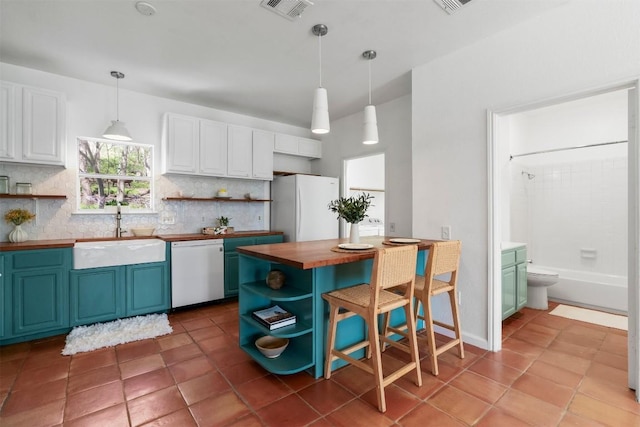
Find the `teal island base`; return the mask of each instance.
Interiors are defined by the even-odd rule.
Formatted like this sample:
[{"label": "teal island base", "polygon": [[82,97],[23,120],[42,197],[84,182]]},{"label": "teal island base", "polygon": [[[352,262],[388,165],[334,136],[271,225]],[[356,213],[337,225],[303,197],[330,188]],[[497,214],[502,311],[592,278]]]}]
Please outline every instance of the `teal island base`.
[{"label": "teal island base", "polygon": [[[325,350],[329,313],[328,306],[322,298],[323,293],[369,281],[373,262],[373,253],[368,257],[361,255],[356,261],[351,257],[339,258],[330,249],[338,240],[324,241],[332,263],[304,268],[305,264],[275,257],[270,247],[292,245],[319,244],[315,242],[286,243],[239,248],[239,346],[269,372],[277,374],[291,374],[306,371],[317,379],[324,375]],[[251,316],[253,312],[276,304],[297,316],[297,324],[270,330]],[[340,323],[336,342],[338,347],[345,347],[360,341],[366,334],[365,324],[360,317],[356,316]],[[279,357],[270,359],[262,355],[255,346],[255,341],[266,334],[289,339],[289,345]],[[285,276],[285,285],[275,291],[266,284],[266,276],[272,270],[281,270]],[[419,252],[416,270],[420,275],[424,273],[426,244]],[[392,323],[404,322],[404,313],[397,309],[392,316]],[[344,365],[344,361],[334,361],[334,368]],[[263,256],[266,251],[272,255]],[[364,356],[364,349],[359,356]]]}]

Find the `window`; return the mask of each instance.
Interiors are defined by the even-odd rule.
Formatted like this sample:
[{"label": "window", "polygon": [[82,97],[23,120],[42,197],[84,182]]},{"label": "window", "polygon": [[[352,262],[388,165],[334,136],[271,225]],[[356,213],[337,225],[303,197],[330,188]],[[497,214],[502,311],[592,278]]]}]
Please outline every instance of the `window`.
[{"label": "window", "polygon": [[78,138],[78,212],[103,212],[107,210],[114,210],[118,203],[130,211],[147,212],[153,211],[153,146],[88,138]]}]

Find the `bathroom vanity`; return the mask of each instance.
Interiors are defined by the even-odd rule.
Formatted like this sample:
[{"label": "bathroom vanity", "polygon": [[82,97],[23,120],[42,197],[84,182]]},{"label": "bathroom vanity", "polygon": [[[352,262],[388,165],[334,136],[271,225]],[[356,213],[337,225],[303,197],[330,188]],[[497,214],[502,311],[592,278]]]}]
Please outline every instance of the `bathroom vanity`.
[{"label": "bathroom vanity", "polygon": [[502,264],[502,318],[503,320],[512,315],[524,307],[527,303],[527,253],[526,244],[522,243],[508,242],[502,243],[502,252],[501,256]]}]

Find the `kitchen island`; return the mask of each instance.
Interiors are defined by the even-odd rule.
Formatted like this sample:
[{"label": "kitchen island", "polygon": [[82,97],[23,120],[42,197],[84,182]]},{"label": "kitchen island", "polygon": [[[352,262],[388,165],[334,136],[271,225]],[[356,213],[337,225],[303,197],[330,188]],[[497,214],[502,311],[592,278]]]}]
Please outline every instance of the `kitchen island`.
[{"label": "kitchen island", "polygon": [[[326,336],[328,324],[328,307],[322,298],[322,293],[370,281],[375,250],[332,251],[341,243],[347,243],[348,239],[331,239],[318,241],[281,243],[236,248],[240,255],[239,324],[239,343],[242,349],[267,370],[277,374],[291,374],[306,370],[316,378],[323,376]],[[253,312],[275,304],[297,316],[297,324],[270,331],[251,316]],[[343,347],[361,340],[365,333],[364,321],[357,316],[341,322],[338,332],[337,346]],[[269,359],[263,356],[254,345],[255,339],[267,334],[290,339],[289,345],[279,358]],[[267,286],[265,279],[270,270],[281,270],[285,277],[284,287],[276,290]],[[423,274],[425,263],[425,252],[436,240],[420,239],[416,273]],[[392,237],[376,236],[362,238],[360,243],[369,243],[375,248],[390,247],[386,245]],[[391,320],[398,321],[404,317],[399,310]],[[334,366],[341,366],[343,361],[335,361]]]}]

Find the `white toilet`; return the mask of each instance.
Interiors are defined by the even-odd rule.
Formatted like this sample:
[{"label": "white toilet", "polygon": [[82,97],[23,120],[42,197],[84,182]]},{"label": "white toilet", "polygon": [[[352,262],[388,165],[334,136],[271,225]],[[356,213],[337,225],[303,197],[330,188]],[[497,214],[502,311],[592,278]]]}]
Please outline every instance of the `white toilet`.
[{"label": "white toilet", "polygon": [[535,309],[548,310],[548,305],[547,288],[558,282],[559,278],[559,274],[552,271],[538,268],[529,264],[527,267],[527,307]]}]

